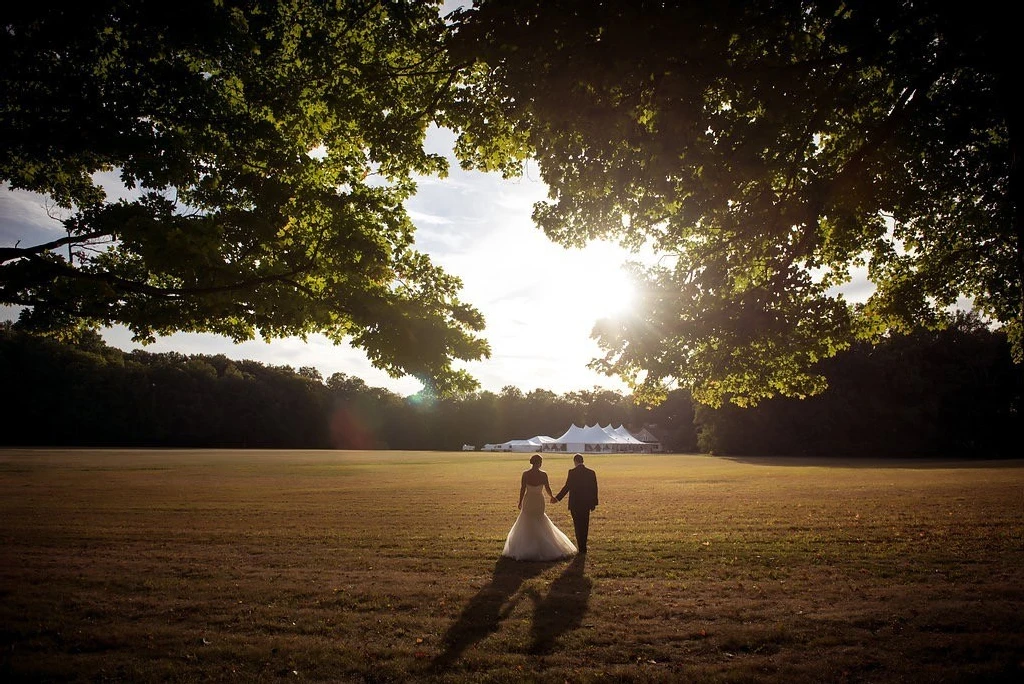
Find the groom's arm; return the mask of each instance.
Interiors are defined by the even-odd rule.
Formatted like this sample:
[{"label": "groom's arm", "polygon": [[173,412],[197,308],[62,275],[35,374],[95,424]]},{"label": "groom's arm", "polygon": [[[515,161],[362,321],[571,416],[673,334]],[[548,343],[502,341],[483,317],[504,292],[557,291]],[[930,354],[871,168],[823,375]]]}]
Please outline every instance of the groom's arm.
[{"label": "groom's arm", "polygon": [[569,475],[564,486],[555,497],[556,500],[561,501],[570,488],[571,475],[572,471],[571,470]]}]

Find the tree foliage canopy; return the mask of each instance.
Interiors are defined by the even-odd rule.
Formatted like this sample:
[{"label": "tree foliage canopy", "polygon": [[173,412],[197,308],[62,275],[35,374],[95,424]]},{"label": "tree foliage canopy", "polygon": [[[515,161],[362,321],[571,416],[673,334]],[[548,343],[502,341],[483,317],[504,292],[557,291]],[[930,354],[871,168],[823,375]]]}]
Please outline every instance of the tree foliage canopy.
[{"label": "tree foliage canopy", "polygon": [[[394,375],[415,374],[440,393],[472,390],[476,382],[451,362],[488,356],[481,314],[458,298],[461,283],[414,249],[412,224],[404,208],[418,174],[445,174],[446,160],[423,150],[426,129],[434,122],[459,131],[456,153],[466,167],[516,174],[523,159],[535,156],[551,194],[533,216],[551,239],[568,246],[606,237],[666,255],[655,268],[635,268],[644,293],[632,316],[600,322],[594,333],[607,354],[593,364],[657,400],[674,382],[705,404],[753,404],[776,395],[799,397],[820,393],[827,384],[818,364],[858,341],[948,323],[947,308],[965,296],[989,319],[1005,326],[1017,361],[1022,361],[1022,237],[1013,21],[1005,5],[987,0],[966,6],[936,0],[703,2],[480,0],[444,21],[437,0],[352,0],[332,4],[278,0],[192,0],[184,3],[110,0],[75,5],[23,4],[6,10],[0,41],[0,182],[45,195],[59,213],[63,230],[31,244],[0,247],[0,302],[25,306],[24,323],[51,330],[78,322],[127,325],[142,341],[175,331],[211,331],[238,340],[321,333],[364,349],[373,363]],[[865,301],[849,301],[840,288],[863,270],[875,288]],[[115,177],[128,192],[114,193],[106,179]]]},{"label": "tree foliage canopy", "polygon": [[[446,159],[424,152],[423,137],[454,80],[443,46],[447,29],[433,0],[328,3],[267,0],[186,1],[110,0],[84,3],[20,3],[5,10],[0,41],[0,179],[11,188],[42,193],[60,214],[64,230],[36,243],[0,247],[0,302],[24,306],[23,322],[50,329],[82,320],[94,325],[125,324],[141,341],[176,331],[212,332],[239,340],[323,334],[336,342],[348,341],[365,350],[372,363],[396,376],[414,374],[438,392],[473,390],[476,380],[451,366],[454,359],[475,360],[489,355],[480,313],[457,298],[462,284],[413,248],[413,226],[402,204],[415,190],[415,174],[445,174]],[[118,179],[128,191],[119,196],[103,186],[104,174]]]},{"label": "tree foliage canopy", "polygon": [[[691,388],[696,400],[715,406],[726,400],[746,406],[776,395],[796,397],[819,394],[827,384],[815,364],[860,340],[877,341],[887,334],[948,324],[948,308],[964,296],[984,315],[1006,327],[1018,364],[1022,359],[1022,243],[1017,62],[1007,6],[992,2],[817,0],[671,3],[630,0],[481,0],[458,14],[454,57],[472,63],[471,80],[449,112],[462,132],[458,151],[466,166],[515,174],[519,160],[535,155],[551,197],[535,206],[534,218],[550,238],[567,246],[607,237],[634,247],[647,243],[666,257],[654,268],[636,270],[645,292],[632,317],[601,322],[594,332],[607,354],[594,365],[629,382],[644,395],[656,399],[670,382]],[[852,302],[840,291],[862,268],[875,288],[866,301]]]}]

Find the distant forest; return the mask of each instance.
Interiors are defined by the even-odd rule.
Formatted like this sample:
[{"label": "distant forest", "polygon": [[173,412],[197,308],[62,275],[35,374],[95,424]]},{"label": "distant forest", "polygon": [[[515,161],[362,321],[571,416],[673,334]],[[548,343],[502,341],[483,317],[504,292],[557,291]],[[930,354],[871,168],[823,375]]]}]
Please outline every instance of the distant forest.
[{"label": "distant forest", "polygon": [[539,388],[528,392],[510,386],[497,393],[483,390],[455,400],[416,395],[404,397],[339,372],[325,379],[315,368],[276,366],[219,356],[120,350],[107,345],[96,332],[83,332],[71,341],[36,336],[8,322],[0,326],[0,367],[6,399],[0,426],[0,445],[30,446],[451,450],[543,435],[558,437],[572,424],[624,425],[635,432],[645,426],[662,440],[665,451],[740,456],[946,457],[993,458],[1015,455],[1020,423],[1021,367],[1012,365],[1006,335],[986,328],[975,318],[964,314],[953,328],[893,338],[880,345],[855,347],[821,364],[831,386],[824,395],[803,399],[772,399],[752,408],[724,407],[716,410],[693,402],[685,390],[672,391],[666,401],[655,407],[635,406],[630,397],[608,390],[581,391],[560,395]]}]

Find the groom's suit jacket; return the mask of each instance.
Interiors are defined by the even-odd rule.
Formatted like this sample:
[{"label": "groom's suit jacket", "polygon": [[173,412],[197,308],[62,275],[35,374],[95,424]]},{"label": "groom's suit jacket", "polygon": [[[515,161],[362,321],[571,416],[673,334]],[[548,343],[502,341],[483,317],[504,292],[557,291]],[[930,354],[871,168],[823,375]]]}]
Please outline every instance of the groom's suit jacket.
[{"label": "groom's suit jacket", "polygon": [[581,464],[569,470],[566,483],[556,497],[560,502],[567,492],[569,496],[568,506],[570,511],[585,510],[593,510],[598,504],[598,486],[595,472]]}]

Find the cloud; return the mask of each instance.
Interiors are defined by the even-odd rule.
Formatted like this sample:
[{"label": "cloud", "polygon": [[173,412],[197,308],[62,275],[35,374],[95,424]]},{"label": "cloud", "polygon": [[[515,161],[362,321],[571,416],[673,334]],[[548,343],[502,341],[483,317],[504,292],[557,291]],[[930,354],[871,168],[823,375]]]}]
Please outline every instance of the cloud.
[{"label": "cloud", "polygon": [[59,220],[67,216],[68,212],[54,207],[52,201],[40,194],[19,190],[12,190],[6,182],[0,185],[0,245],[13,246],[20,241],[23,246],[53,240],[64,234],[64,229]]},{"label": "cloud", "polygon": [[[419,193],[406,204],[416,228],[416,248],[430,255],[434,262],[463,281],[462,299],[480,309],[488,322],[484,333],[492,347],[492,358],[479,362],[455,364],[476,376],[484,389],[497,392],[509,384],[527,391],[540,388],[561,393],[600,386],[623,390],[623,384],[587,369],[586,365],[599,351],[589,332],[601,313],[600,303],[588,296],[586,282],[618,266],[625,256],[616,248],[598,245],[582,250],[568,250],[549,241],[531,220],[532,204],[547,197],[547,189],[533,168],[521,179],[503,179],[500,175],[461,170],[455,162],[448,178],[419,178]],[[421,390],[421,384],[413,378],[394,379],[371,365],[363,352],[346,345],[336,346],[323,336],[237,343],[209,334],[177,333],[145,347],[131,341],[131,333],[121,326],[102,332],[108,344],[125,350],[140,348],[156,353],[174,351],[184,354],[222,354],[234,359],[249,359],[269,365],[317,368],[325,378],[339,371],[405,396]],[[59,224],[46,216],[44,198],[23,193],[5,193],[0,212],[5,239],[12,230],[26,239],[45,231],[49,240],[60,234]],[[454,135],[436,128],[428,134],[428,149],[450,156]],[[114,198],[129,193],[120,191],[116,174],[98,177]]]}]

